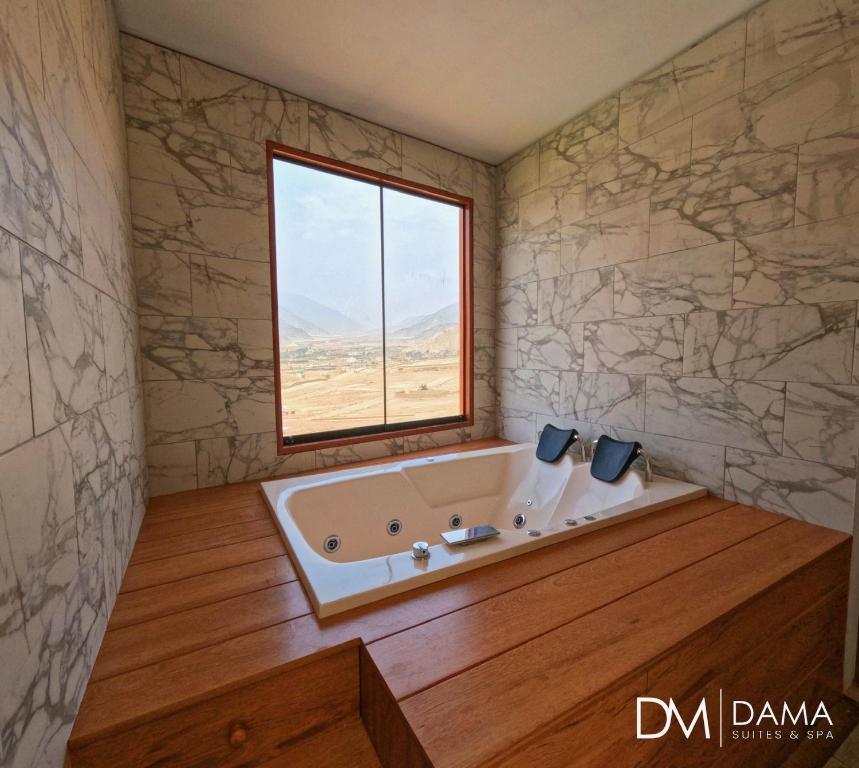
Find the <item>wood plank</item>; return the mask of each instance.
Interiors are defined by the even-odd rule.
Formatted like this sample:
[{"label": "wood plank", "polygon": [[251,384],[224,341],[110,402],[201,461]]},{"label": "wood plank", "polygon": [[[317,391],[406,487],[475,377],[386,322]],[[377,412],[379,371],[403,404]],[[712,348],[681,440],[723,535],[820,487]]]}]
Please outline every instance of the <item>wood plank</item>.
[{"label": "wood plank", "polygon": [[[477,765],[515,746],[586,699],[592,697],[719,618],[790,575],[795,570],[837,548],[848,548],[848,536],[790,519],[724,551],[547,634],[541,636],[401,702],[401,707],[432,762],[440,767]],[[453,743],[446,737],[448,724],[455,721],[460,729],[476,736]],[[696,600],[678,600],[676,595],[694,595]]]},{"label": "wood plank", "polygon": [[180,612],[265,588],[297,580],[297,574],[288,556],[281,555],[187,578],[182,580],[119,594],[112,610],[107,632],[155,618]]},{"label": "wood plank", "polygon": [[192,699],[229,689],[247,680],[272,673],[301,659],[342,643],[357,643],[359,637],[367,643],[434,617],[624,547],[688,521],[711,514],[734,504],[711,497],[704,497],[598,531],[432,584],[320,622],[314,615],[305,616],[199,650],[176,659],[166,659],[155,665],[89,684],[72,735],[86,739],[114,731],[125,721],[138,722],[162,715]]},{"label": "wood plank", "polygon": [[272,519],[263,519],[209,530],[197,531],[154,541],[142,542],[135,546],[129,565],[134,565],[160,559],[201,551],[233,543],[248,541],[276,534],[277,529]]},{"label": "wood plank", "polygon": [[[358,720],[359,680],[357,649],[351,649],[294,670],[287,676],[274,675],[261,682],[207,700],[204,706],[191,706],[166,719],[159,719],[92,744],[70,741],[72,765],[90,768],[115,768],[119,766],[189,768],[217,765],[221,768],[239,768],[275,758],[287,752],[297,742],[322,730],[333,722],[351,714]],[[244,732],[245,739],[237,746],[236,733],[239,728]]]},{"label": "wood plank", "polygon": [[336,721],[324,730],[306,737],[287,747],[280,756],[259,766],[259,768],[346,768],[381,768],[381,764],[360,718],[356,715],[350,715]]},{"label": "wood plank", "polygon": [[229,525],[235,525],[253,521],[271,519],[271,514],[265,502],[260,498],[229,508],[219,508],[176,518],[154,520],[147,515],[144,519],[136,543],[152,541]]},{"label": "wood plank", "polygon": [[121,588],[120,593],[128,593],[138,590],[179,581],[187,578],[273,557],[285,555],[286,550],[280,535],[272,535],[250,541],[236,543],[139,564],[128,565]]},{"label": "wood plank", "polygon": [[[397,700],[404,698],[518,645],[537,635],[550,631],[619,598],[632,593],[669,575],[784,521],[781,516],[740,506],[736,506],[678,527],[622,549],[568,569],[373,643],[368,651]],[[436,651],[439,637],[458,652],[441,654]]]}]

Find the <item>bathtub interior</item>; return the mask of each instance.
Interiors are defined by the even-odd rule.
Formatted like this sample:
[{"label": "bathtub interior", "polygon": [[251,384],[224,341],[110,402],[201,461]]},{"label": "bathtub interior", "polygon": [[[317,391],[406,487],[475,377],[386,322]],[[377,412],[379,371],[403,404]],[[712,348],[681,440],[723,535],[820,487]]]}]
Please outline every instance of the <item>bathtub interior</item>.
[{"label": "bathtub interior", "polygon": [[[635,498],[644,489],[637,471],[628,473],[620,483],[608,484],[591,478],[587,465],[575,464],[568,455],[553,465],[536,459],[532,445],[521,445],[504,450],[471,455],[444,456],[415,460],[339,478],[325,479],[290,490],[283,502],[288,513],[313,554],[337,564],[387,556],[410,550],[412,542],[422,540],[432,545],[442,543],[441,533],[451,528],[451,519],[458,516],[462,527],[490,524],[501,530],[514,530],[514,516],[524,514],[527,528],[556,529],[563,525],[563,519],[580,510],[609,507]],[[324,539],[333,534],[340,537],[340,548],[334,553],[325,552]],[[388,534],[388,524],[395,519],[399,524],[396,535]]]}]

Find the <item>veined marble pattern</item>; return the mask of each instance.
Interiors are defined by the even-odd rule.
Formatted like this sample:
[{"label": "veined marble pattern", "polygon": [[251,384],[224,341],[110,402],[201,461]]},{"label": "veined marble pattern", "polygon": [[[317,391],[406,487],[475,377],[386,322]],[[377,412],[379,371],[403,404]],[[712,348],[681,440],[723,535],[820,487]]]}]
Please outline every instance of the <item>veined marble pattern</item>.
[{"label": "veined marble pattern", "polygon": [[620,93],[619,130],[621,141],[631,143],[677,122],[742,89],[743,81],[745,36],[745,19],[739,19],[724,27],[698,44],[624,89]]},{"label": "veined marble pattern", "polygon": [[496,326],[496,314],[495,291],[488,288],[482,288],[475,286],[473,290],[474,298],[474,326],[476,330],[494,330]]},{"label": "veined marble pattern", "polygon": [[22,283],[18,243],[7,233],[0,231],[0,401],[3,405],[0,411],[0,454],[33,437],[30,395],[30,387],[22,293]]},{"label": "veined marble pattern", "polygon": [[529,242],[518,242],[501,247],[499,254],[500,266],[500,285],[504,287],[510,285],[528,283],[557,276],[561,273],[560,245],[556,242],[533,243]]},{"label": "veined marble pattern", "polygon": [[449,190],[457,194],[472,197],[474,193],[474,180],[473,161],[463,156],[429,143],[423,142],[405,135],[402,139],[402,174],[404,178],[438,188]]},{"label": "veined marble pattern", "polygon": [[796,224],[800,224],[859,213],[859,129],[807,143],[799,146],[799,165],[797,185]]},{"label": "veined marble pattern", "polygon": [[683,371],[688,375],[761,380],[848,383],[851,376],[856,309],[856,302],[838,302],[818,305],[799,305],[730,311],[692,313],[687,317]]},{"label": "veined marble pattern", "polygon": [[271,320],[239,318],[237,322],[238,328],[238,347],[240,351],[239,365],[241,374],[245,376],[272,376],[274,371],[273,331]]},{"label": "veined marble pattern", "polygon": [[349,445],[333,448],[322,449],[316,452],[316,467],[325,468],[388,456],[401,455],[404,451],[404,445],[403,438],[393,438]]},{"label": "veined marble pattern", "polygon": [[518,204],[518,238],[529,244],[557,243],[559,238],[559,229],[566,224],[574,222],[586,216],[586,187],[584,181],[577,184],[573,182],[543,186],[521,197]]},{"label": "veined marble pattern", "polygon": [[144,315],[140,317],[140,345],[143,362],[143,378],[148,381],[171,379],[196,379],[238,376],[241,353],[238,342],[238,325],[235,320],[214,318],[180,318]]},{"label": "veined marble pattern", "polygon": [[270,272],[268,264],[231,259],[191,256],[191,269],[192,307],[194,315],[201,316],[237,318],[271,318]]},{"label": "veined marble pattern", "polygon": [[536,438],[535,416],[532,412],[505,408],[499,408],[499,436],[514,442],[534,442]]},{"label": "veined marble pattern", "polygon": [[429,433],[406,436],[402,439],[405,453],[416,451],[431,449],[470,441],[473,437],[473,428],[458,428]]},{"label": "veined marble pattern", "polygon": [[563,271],[569,273],[611,265],[646,257],[648,253],[649,215],[649,201],[643,200],[579,222],[561,231],[561,266]]},{"label": "veined marble pattern", "polygon": [[698,309],[730,309],[732,302],[732,285],[731,274],[734,267],[734,242],[723,242],[617,265],[614,269],[614,316],[638,317],[649,315],[683,314]]},{"label": "veined marble pattern", "polygon": [[650,255],[690,248],[722,240],[757,234],[789,226],[793,223],[796,186],[796,154],[782,153],[724,171],[702,176],[694,176],[687,185],[660,193],[651,199]]},{"label": "veined marble pattern", "polygon": [[316,469],[316,456],[313,451],[284,455],[277,455],[277,437],[275,431],[266,433],[202,440],[197,442],[196,458],[198,487],[207,487],[254,479],[260,479]]},{"label": "veined marble pattern", "polygon": [[343,113],[312,103],[309,109],[309,148],[311,152],[394,175],[401,173],[403,164],[402,137],[394,132]]},{"label": "veined marble pattern", "polygon": [[17,0],[5,3],[0,13],[0,34],[5,36],[5,41],[14,50],[15,56],[21,63],[31,81],[40,85],[43,81],[43,74],[38,23],[38,3],[34,0]]},{"label": "veined marble pattern", "polygon": [[150,119],[154,116],[179,118],[182,114],[180,57],[178,53],[128,35],[120,35],[124,89],[124,104],[126,112],[129,116]]},{"label": "veined marble pattern", "polygon": [[74,275],[28,247],[23,245],[21,257],[26,322],[35,432],[39,434],[89,409],[106,397],[104,339],[101,324],[100,298],[95,290]]},{"label": "veined marble pattern", "polygon": [[151,492],[155,496],[173,493],[197,488],[196,445],[194,441],[154,445],[150,445],[147,450],[147,460]]},{"label": "veined marble pattern", "polygon": [[264,432],[272,424],[275,405],[273,380],[265,378],[244,378],[240,377],[208,380],[179,380],[144,382],[144,394],[147,406],[148,432],[147,436],[150,444],[156,444]]},{"label": "veined marble pattern", "polygon": [[131,180],[134,244],[142,248],[251,260],[268,263],[269,255],[267,205],[169,185],[137,180]]},{"label": "veined marble pattern", "polygon": [[782,72],[859,34],[859,8],[854,0],[821,0],[811,3],[800,0],[772,0],[754,9],[748,16],[748,35],[746,57],[745,86],[749,87]]},{"label": "veined marble pattern", "polygon": [[780,512],[790,516],[850,533],[853,529],[853,500],[855,484],[855,470],[824,465],[819,463],[779,457],[728,448],[726,455],[726,476],[725,497],[741,503]]},{"label": "veined marble pattern", "polygon": [[539,144],[536,143],[505,161],[498,166],[498,196],[501,202],[511,199],[517,199],[539,187],[539,169],[540,159]]},{"label": "veined marble pattern", "polygon": [[784,455],[837,466],[855,468],[859,446],[859,385],[826,385],[789,383],[787,387],[787,392],[784,437]]},{"label": "veined marble pattern", "polygon": [[560,413],[582,421],[595,422],[607,425],[640,430],[644,428],[645,380],[644,376],[632,376],[616,374],[561,372]]},{"label": "veined marble pattern", "polygon": [[611,267],[601,269],[589,270],[540,281],[538,285],[538,324],[543,325],[550,324],[562,327],[566,327],[573,323],[611,318],[613,314],[613,271]]},{"label": "veined marble pattern", "polygon": [[519,227],[518,200],[499,200],[496,210],[496,221],[497,225],[496,238],[496,242],[499,248],[517,242],[519,235]]},{"label": "veined marble pattern", "polygon": [[689,175],[690,165],[692,119],[688,118],[629,145],[623,146],[592,165],[587,172],[587,210],[589,214],[598,214],[648,197],[655,192],[677,185]]},{"label": "veined marble pattern", "polygon": [[185,254],[143,249],[135,249],[135,272],[138,310],[142,313],[154,312],[172,315],[191,315],[191,292],[190,259]]},{"label": "veined marble pattern", "polygon": [[[497,329],[496,336],[496,362],[497,368],[519,368],[519,363],[518,342],[521,329],[517,327],[505,327]],[[554,329],[546,329],[546,333],[549,337]],[[562,350],[566,360],[569,356],[567,352]]]},{"label": "veined marble pattern", "polygon": [[498,289],[497,295],[497,317],[498,327],[520,326],[535,325],[537,321],[538,284],[534,282]]},{"label": "veined marble pattern", "polygon": [[589,372],[608,372],[615,373],[680,375],[683,364],[683,348],[684,320],[682,316],[673,315],[658,317],[647,317],[607,321],[584,324],[584,369]]},{"label": "veined marble pattern", "polygon": [[252,80],[187,56],[180,56],[181,82],[184,114],[193,121],[207,125],[220,132],[228,133],[254,141],[263,142],[268,139],[299,148],[307,147],[308,127],[308,103],[303,99],[260,82]]},{"label": "veined marble pattern", "polygon": [[781,383],[736,381],[696,378],[671,378],[648,376],[645,416],[648,431],[692,440],[772,453],[781,452],[785,401],[785,386]]},{"label": "veined marble pattern", "polygon": [[557,372],[517,369],[512,370],[500,370],[499,375],[499,382],[501,398],[507,408],[520,411],[541,413],[549,415],[559,415],[560,376]]},{"label": "veined marble pattern", "polygon": [[[499,368],[517,368],[541,370],[568,370],[581,369],[583,364],[583,324],[575,323],[562,328],[552,325],[521,328],[503,331],[512,334],[501,344]],[[504,346],[508,344],[513,348],[508,350]]]},{"label": "veined marble pattern", "polygon": [[733,283],[734,307],[768,306],[785,304],[826,302],[859,299],[859,216],[852,216],[773,232],[737,241]]},{"label": "veined marble pattern", "polygon": [[106,296],[101,296],[102,321],[105,364],[105,389],[107,398],[112,398],[136,386],[140,378],[139,363],[139,338],[137,316],[123,305]]}]

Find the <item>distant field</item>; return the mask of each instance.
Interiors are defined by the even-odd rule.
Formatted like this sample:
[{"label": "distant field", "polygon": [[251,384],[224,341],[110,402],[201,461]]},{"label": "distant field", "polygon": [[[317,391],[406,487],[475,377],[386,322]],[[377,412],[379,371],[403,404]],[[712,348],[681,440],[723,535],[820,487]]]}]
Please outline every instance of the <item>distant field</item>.
[{"label": "distant field", "polygon": [[[380,345],[335,339],[292,344],[281,352],[281,374],[284,435],[295,435],[375,425],[384,422],[382,358]],[[387,374],[388,422],[402,422],[460,414],[460,362],[456,334],[442,334],[431,340],[389,342]]]}]

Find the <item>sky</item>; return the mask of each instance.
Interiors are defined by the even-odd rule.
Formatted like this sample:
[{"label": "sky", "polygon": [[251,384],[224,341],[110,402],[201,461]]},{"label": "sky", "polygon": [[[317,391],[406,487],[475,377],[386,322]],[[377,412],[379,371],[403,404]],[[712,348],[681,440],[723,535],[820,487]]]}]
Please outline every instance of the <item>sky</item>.
[{"label": "sky", "polygon": [[[381,281],[380,193],[377,185],[274,159],[275,219],[279,293],[298,293],[341,312],[369,330],[381,328]],[[432,313],[459,300],[459,208],[395,190],[383,190],[385,218],[385,296],[388,327],[395,327],[413,318]]]}]

